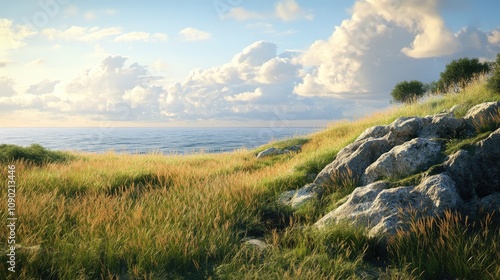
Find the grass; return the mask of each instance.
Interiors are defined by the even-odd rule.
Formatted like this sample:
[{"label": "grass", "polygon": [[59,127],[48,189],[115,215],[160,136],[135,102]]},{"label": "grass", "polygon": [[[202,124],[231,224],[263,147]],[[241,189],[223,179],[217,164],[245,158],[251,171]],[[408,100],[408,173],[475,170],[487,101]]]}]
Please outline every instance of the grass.
[{"label": "grass", "polygon": [[[319,202],[297,211],[275,204],[281,192],[299,188],[313,180],[315,175],[334,158],[337,153],[368,127],[387,124],[402,116],[423,116],[440,112],[462,103],[464,113],[476,103],[500,100],[500,96],[488,91],[483,83],[475,83],[462,93],[430,98],[423,102],[401,106],[355,121],[340,121],[332,123],[327,129],[301,138],[272,143],[254,150],[243,150],[221,154],[197,154],[184,156],[107,154],[70,154],[48,151],[39,146],[25,147],[1,146],[0,170],[3,178],[7,178],[8,165],[16,164],[16,213],[18,217],[16,278],[7,272],[7,254],[0,254],[0,279],[317,279],[399,279],[411,279],[443,272],[460,277],[471,275],[484,268],[493,279],[499,276],[500,265],[486,257],[470,259],[462,270],[451,266],[444,271],[434,272],[425,265],[426,261],[418,262],[418,252],[410,250],[405,256],[404,248],[421,244],[435,246],[441,236],[435,232],[440,222],[424,223],[419,227],[425,230],[392,241],[389,251],[375,240],[368,239],[362,230],[339,224],[322,232],[314,230],[311,225],[338,204],[358,184],[347,177],[336,177]],[[451,239],[445,252],[435,250],[433,260],[440,258],[458,259],[463,252],[454,247],[470,248],[469,253],[494,252],[481,246],[499,241],[497,229],[492,225],[470,230],[460,242]],[[281,148],[302,143],[302,151],[257,160],[254,155],[270,145]],[[263,250],[244,244],[243,239],[248,237],[261,238],[271,245]],[[7,236],[7,226],[0,228],[0,236]],[[2,207],[0,218],[6,222],[7,214]],[[7,197],[6,188],[0,188],[0,197]],[[3,252],[8,244],[3,238],[0,242]]]}]

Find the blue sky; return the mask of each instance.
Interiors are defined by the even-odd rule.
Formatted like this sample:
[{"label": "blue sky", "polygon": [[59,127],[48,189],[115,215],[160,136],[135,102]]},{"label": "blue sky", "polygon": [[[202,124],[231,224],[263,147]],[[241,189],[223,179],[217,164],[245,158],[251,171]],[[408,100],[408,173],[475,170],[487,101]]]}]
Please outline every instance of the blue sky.
[{"label": "blue sky", "polygon": [[437,80],[445,65],[453,59],[466,56],[491,61],[500,50],[500,20],[497,15],[500,5],[496,0],[467,1],[463,0],[350,0],[328,1],[283,0],[129,1],[108,0],[103,1],[52,0],[30,1],[3,1],[0,16],[0,126],[266,126],[270,124],[285,126],[321,126],[333,120],[359,117],[390,106],[390,91],[396,82],[415,79],[425,82]]}]

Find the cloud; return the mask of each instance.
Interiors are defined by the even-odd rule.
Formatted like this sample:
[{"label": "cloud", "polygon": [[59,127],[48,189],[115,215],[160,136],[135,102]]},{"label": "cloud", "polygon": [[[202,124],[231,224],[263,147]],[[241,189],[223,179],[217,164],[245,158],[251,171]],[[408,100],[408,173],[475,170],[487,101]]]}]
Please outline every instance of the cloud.
[{"label": "cloud", "polygon": [[97,15],[95,11],[87,11],[83,16],[84,18],[88,20],[92,20],[97,18]]},{"label": "cloud", "polygon": [[137,41],[150,42],[165,41],[168,39],[168,35],[163,33],[156,33],[152,34],[145,32],[130,32],[121,35],[115,38],[113,42],[130,42]]},{"label": "cloud", "polygon": [[278,19],[287,22],[305,19],[309,20],[313,20],[314,16],[312,12],[304,9],[294,0],[283,0],[278,2],[275,6],[274,11],[261,12],[257,12],[251,11],[241,7],[234,7],[229,10],[229,12],[224,15],[223,19],[234,19],[240,21],[256,20],[271,19]]},{"label": "cloud", "polygon": [[44,64],[46,62],[45,59],[41,58],[40,58],[38,59],[37,59],[28,63],[27,62],[27,66],[32,67],[40,66]]},{"label": "cloud", "polygon": [[[334,119],[353,115],[352,107],[359,111],[360,106],[353,101],[318,97],[304,97],[293,93],[294,85],[302,81],[304,68],[297,61],[302,52],[290,50],[278,53],[276,44],[259,40],[245,48],[226,63],[203,70],[193,70],[183,81],[166,85],[164,77],[153,76],[148,67],[135,63],[128,63],[128,58],[118,55],[106,57],[97,65],[83,71],[73,79],[60,81],[45,80],[31,86],[25,92],[17,93],[13,90],[14,82],[8,78],[0,79],[0,88],[3,94],[0,98],[0,108],[5,112],[24,110],[51,115],[55,118],[77,118],[86,117],[92,120],[111,121],[147,121],[158,122],[210,120],[237,121],[270,121],[284,125],[293,120]],[[163,62],[157,61],[159,69],[165,66]],[[376,107],[380,104],[373,101],[370,106]]]},{"label": "cloud", "polygon": [[22,25],[14,25],[11,19],[0,18],[0,53],[7,50],[16,49],[20,48],[26,45],[25,39],[30,36],[31,36],[37,33],[29,29],[29,27]]},{"label": "cloud", "polygon": [[98,65],[84,71],[76,77],[68,81],[53,81],[45,80],[31,86],[24,93],[14,93],[13,88],[13,81],[8,78],[0,78],[0,88],[2,92],[2,98],[0,98],[0,107],[7,107],[9,111],[23,109],[44,112],[49,112],[57,115],[62,114],[66,116],[92,116],[97,119],[106,120],[159,120],[158,97],[165,92],[162,88],[153,84],[157,78],[150,75],[146,66],[139,65],[138,63],[126,64],[127,58],[120,56],[108,56]]},{"label": "cloud", "polygon": [[117,35],[122,33],[121,29],[117,27],[102,28],[98,27],[90,27],[72,26],[67,29],[62,31],[52,28],[47,28],[42,30],[42,34],[46,36],[50,40],[56,40],[54,39],[69,41],[76,41],[91,42],[98,41],[105,38]]},{"label": "cloud", "polygon": [[263,92],[261,88],[256,88],[255,91],[249,92],[245,92],[237,94],[233,96],[226,96],[223,98],[227,101],[232,102],[240,101],[244,102],[248,102],[256,99],[262,96],[263,94]]},{"label": "cloud", "polygon": [[40,95],[53,93],[55,86],[61,81],[56,81],[44,80],[39,83],[34,85],[31,85],[27,91],[25,92],[27,93],[35,95]]},{"label": "cloud", "polygon": [[272,42],[258,41],[250,45],[237,54],[228,62],[219,66],[206,69],[192,71],[184,81],[175,83],[165,88],[166,92],[159,97],[160,112],[167,120],[210,120],[214,119],[239,120],[245,119],[260,120],[330,119],[334,117],[342,117],[344,110],[340,104],[335,104],[335,100],[319,98],[304,98],[293,94],[294,84],[302,79],[299,74],[301,66],[292,61],[301,53],[290,50],[277,55],[277,46]]},{"label": "cloud", "polygon": [[498,30],[494,30],[489,34],[488,35],[488,39],[489,43],[493,45],[500,46],[500,29],[496,29]]},{"label": "cloud", "polygon": [[313,43],[296,62],[304,66],[303,79],[295,86],[294,93],[303,96],[327,96],[346,99],[379,100],[387,99],[392,88],[399,81],[413,79],[428,82],[439,79],[439,74],[450,60],[462,56],[492,57],[496,48],[491,44],[495,37],[494,33],[488,34],[476,29],[466,28],[455,34],[446,29],[443,19],[438,12],[440,7],[433,0],[417,1],[366,0],[368,1],[357,1],[352,10],[352,16],[335,28],[331,36],[326,40],[319,40]]},{"label": "cloud", "polygon": [[309,11],[307,11],[300,7],[298,3],[294,0],[283,0],[276,5],[276,16],[280,19],[287,22],[301,19],[314,20],[314,15]]},{"label": "cloud", "polygon": [[205,32],[192,27],[187,27],[180,31],[179,33],[184,41],[200,41],[207,40],[211,38],[211,33]]},{"label": "cloud", "polygon": [[224,18],[230,19],[234,19],[240,21],[245,21],[255,19],[262,19],[266,18],[266,15],[259,13],[250,11],[245,9],[241,7],[232,7],[226,15],[224,15]]},{"label": "cloud", "polygon": [[8,77],[2,76],[0,76],[0,97],[8,97],[12,96],[16,94],[16,92],[13,87],[14,87],[14,81]]}]

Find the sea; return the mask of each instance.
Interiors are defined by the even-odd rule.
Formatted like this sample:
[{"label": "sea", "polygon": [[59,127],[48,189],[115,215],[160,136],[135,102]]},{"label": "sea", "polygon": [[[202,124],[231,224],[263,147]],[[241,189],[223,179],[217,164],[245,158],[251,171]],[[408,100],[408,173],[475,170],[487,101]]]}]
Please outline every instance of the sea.
[{"label": "sea", "polygon": [[39,144],[48,149],[54,150],[102,153],[112,151],[117,153],[140,154],[147,154],[151,153],[162,154],[218,153],[234,151],[240,149],[251,149],[276,140],[281,140],[294,137],[300,137],[321,130],[321,128],[305,127],[267,127],[237,128],[233,127],[215,128],[170,128],[165,127],[159,128],[143,127],[139,128],[121,127],[108,127],[104,128],[0,128],[0,144],[13,144],[21,146],[29,146],[33,144]]}]

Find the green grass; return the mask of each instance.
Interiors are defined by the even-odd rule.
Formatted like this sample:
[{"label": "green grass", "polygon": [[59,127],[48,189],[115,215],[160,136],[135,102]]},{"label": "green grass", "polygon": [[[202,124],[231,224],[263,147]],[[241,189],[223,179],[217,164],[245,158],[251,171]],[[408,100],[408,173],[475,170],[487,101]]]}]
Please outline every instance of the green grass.
[{"label": "green grass", "polygon": [[38,144],[33,144],[28,147],[22,147],[14,145],[0,144],[0,162],[6,162],[10,161],[23,160],[27,162],[40,165],[46,163],[63,162],[69,160],[73,158],[73,156],[67,153],[54,151],[50,151]]},{"label": "green grass", "polygon": [[[7,179],[8,165],[15,164],[17,189],[16,198],[18,220],[16,253],[18,258],[16,278],[7,273],[6,254],[0,254],[0,279],[303,279],[399,279],[415,279],[422,275],[437,275],[421,262],[416,262],[411,258],[419,258],[418,252],[410,251],[403,259],[404,248],[421,244],[437,244],[439,235],[416,234],[393,241],[389,251],[375,240],[368,239],[362,230],[343,225],[334,226],[322,232],[313,229],[312,224],[334,207],[359,184],[351,178],[339,176],[333,179],[322,199],[297,211],[275,204],[280,193],[299,188],[313,180],[315,175],[331,162],[337,153],[368,127],[387,124],[402,116],[423,116],[440,112],[462,103],[464,113],[477,103],[500,100],[500,96],[488,91],[483,83],[475,83],[462,93],[436,97],[423,102],[399,106],[356,121],[339,121],[314,134],[272,143],[254,150],[244,150],[222,154],[200,154],[181,156],[146,155],[65,153],[49,151],[39,146],[28,147],[0,146],[0,175]],[[435,251],[434,259],[443,258],[458,259],[463,252],[454,247],[474,248],[468,253],[480,253],[476,248],[491,252],[484,244],[499,241],[494,225],[488,227],[488,237],[483,240],[484,230],[468,231],[466,237],[458,243],[450,242],[446,252]],[[469,259],[463,271],[449,265],[445,272],[459,277],[471,275],[481,269],[489,272],[484,277],[500,278],[500,265],[489,258]],[[302,143],[302,151],[256,160],[255,155],[268,146],[283,148]],[[247,237],[263,238],[270,246],[263,250],[246,245],[241,240]],[[463,148],[467,143],[449,143],[449,149]],[[8,236],[7,227],[1,226],[0,236]],[[7,248],[7,239],[0,239],[2,251]],[[2,207],[0,219],[6,222],[7,214]],[[0,197],[7,197],[6,188],[0,188]],[[435,232],[433,224],[421,226]],[[394,262],[401,256],[404,262]]]}]

